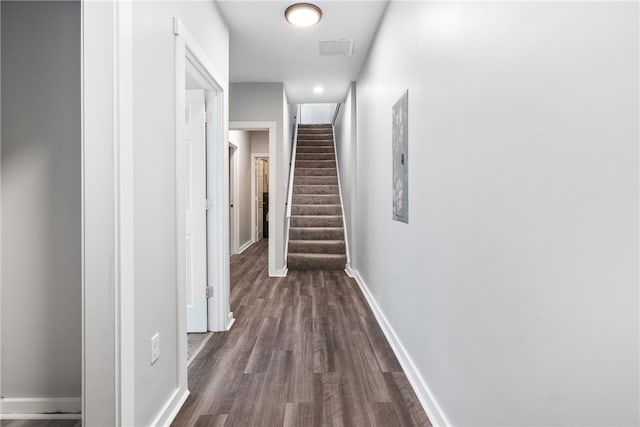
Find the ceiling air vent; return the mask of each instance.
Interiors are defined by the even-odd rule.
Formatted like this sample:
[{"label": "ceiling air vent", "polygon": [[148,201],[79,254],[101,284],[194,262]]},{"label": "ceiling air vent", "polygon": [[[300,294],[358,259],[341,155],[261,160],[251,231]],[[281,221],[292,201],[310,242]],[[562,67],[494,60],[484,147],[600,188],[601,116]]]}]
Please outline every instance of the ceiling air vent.
[{"label": "ceiling air vent", "polygon": [[321,56],[352,56],[353,50],[353,40],[343,39],[339,40],[327,40],[319,41],[319,50]]}]

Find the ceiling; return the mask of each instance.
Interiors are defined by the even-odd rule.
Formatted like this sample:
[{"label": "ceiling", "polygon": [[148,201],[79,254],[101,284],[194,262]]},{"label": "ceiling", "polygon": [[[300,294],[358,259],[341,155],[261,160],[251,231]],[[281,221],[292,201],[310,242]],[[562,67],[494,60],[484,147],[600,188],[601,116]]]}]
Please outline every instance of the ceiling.
[{"label": "ceiling", "polygon": [[[313,27],[301,28],[290,25],[284,19],[284,9],[297,1],[255,1],[219,0],[218,3],[230,29],[230,82],[283,82],[290,103],[340,102],[344,99],[350,82],[355,80],[366,56],[388,0],[367,0],[351,1],[331,0],[313,2],[323,10],[322,20]],[[318,42],[322,40],[354,39],[352,57],[338,56],[320,56]],[[325,89],[321,95],[313,92],[314,86],[321,86]]]}]

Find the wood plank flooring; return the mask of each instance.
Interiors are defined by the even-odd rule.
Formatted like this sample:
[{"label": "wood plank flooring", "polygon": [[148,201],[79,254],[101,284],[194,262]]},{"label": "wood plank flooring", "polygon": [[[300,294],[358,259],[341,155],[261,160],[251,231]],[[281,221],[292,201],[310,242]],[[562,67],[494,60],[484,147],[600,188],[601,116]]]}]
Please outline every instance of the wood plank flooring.
[{"label": "wood plank flooring", "polygon": [[431,426],[429,421],[356,283],[342,271],[290,271],[286,278],[269,278],[267,270],[267,241],[263,240],[231,259],[231,307],[237,322],[228,333],[215,333],[190,366],[189,373],[190,396],[174,421],[172,426],[301,426]]}]

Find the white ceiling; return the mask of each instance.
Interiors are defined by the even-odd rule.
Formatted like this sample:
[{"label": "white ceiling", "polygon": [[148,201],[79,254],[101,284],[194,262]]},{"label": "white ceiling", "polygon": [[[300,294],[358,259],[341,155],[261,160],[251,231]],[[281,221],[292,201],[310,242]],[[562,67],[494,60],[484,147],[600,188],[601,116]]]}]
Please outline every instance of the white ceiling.
[{"label": "white ceiling", "polygon": [[[387,0],[367,0],[351,1],[331,0],[313,2],[323,10],[322,21],[313,27],[299,28],[288,24],[284,18],[285,9],[297,1],[257,1],[219,0],[218,4],[229,26],[230,34],[230,82],[283,82],[291,103],[340,102],[344,99],[349,83],[356,78],[368,51],[384,10]],[[353,57],[320,57],[318,44],[319,40],[354,39]],[[324,86],[324,94],[313,94],[313,88],[318,85]]]}]

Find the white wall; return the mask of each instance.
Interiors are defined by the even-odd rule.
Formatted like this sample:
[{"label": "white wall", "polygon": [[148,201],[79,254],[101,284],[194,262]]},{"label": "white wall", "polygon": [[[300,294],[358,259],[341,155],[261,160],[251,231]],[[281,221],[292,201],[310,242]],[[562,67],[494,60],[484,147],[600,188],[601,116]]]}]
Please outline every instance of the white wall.
[{"label": "white wall", "polygon": [[328,124],[332,122],[337,104],[333,103],[311,103],[307,104],[302,104],[300,118],[302,124]]},{"label": "white wall", "polygon": [[81,111],[80,2],[2,2],[2,157],[1,161],[2,181],[2,373],[1,394],[3,398],[78,398],[75,407],[79,409],[81,390]]},{"label": "white wall", "polygon": [[276,241],[275,266],[276,270],[283,271],[285,267],[284,261],[285,208],[287,193],[286,195],[289,173],[289,159],[290,147],[285,138],[283,129],[285,97],[282,83],[230,83],[229,114],[230,121],[273,121],[277,123],[276,132],[276,159],[270,159],[270,163],[276,161],[276,177],[270,176],[270,188],[273,198],[273,190],[276,189],[277,193],[275,198],[272,202],[275,206],[275,216],[269,216],[274,221]]},{"label": "white wall", "polygon": [[348,267],[353,267],[354,263],[355,243],[353,237],[353,230],[357,224],[356,199],[357,195],[356,166],[356,85],[354,81],[350,86],[338,113],[334,127],[336,150],[336,155],[338,163],[338,171],[343,204],[343,209],[345,221],[345,231],[350,264]]},{"label": "white wall", "polygon": [[[638,198],[639,87],[638,83],[639,3],[576,2],[390,2],[369,57],[357,82],[358,270],[445,415],[453,425],[639,425],[638,409]],[[407,88],[409,92],[409,225],[392,221],[391,154],[391,107]]]},{"label": "white wall", "polygon": [[[253,151],[253,146],[252,141],[254,132],[247,131],[229,130],[229,141],[238,147],[235,155],[237,159],[237,182],[238,196],[234,208],[238,211],[239,225],[239,235],[238,240],[240,249],[252,240],[251,228],[251,154]],[[267,142],[267,153],[268,151],[268,140]]]},{"label": "white wall", "polygon": [[[169,400],[178,386],[178,338],[176,307],[176,258],[175,175],[174,35],[172,29],[172,17],[178,17],[203,50],[207,58],[224,80],[228,82],[228,30],[214,2],[184,2],[133,2],[133,98],[134,155],[135,339],[135,425],[149,425]],[[153,366],[149,362],[149,340],[157,331],[160,335],[161,356]],[[228,117],[226,107],[224,117]]]},{"label": "white wall", "polygon": [[269,138],[268,131],[250,131],[250,139],[251,153],[269,153]]}]

